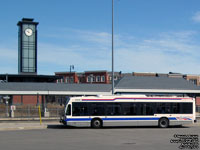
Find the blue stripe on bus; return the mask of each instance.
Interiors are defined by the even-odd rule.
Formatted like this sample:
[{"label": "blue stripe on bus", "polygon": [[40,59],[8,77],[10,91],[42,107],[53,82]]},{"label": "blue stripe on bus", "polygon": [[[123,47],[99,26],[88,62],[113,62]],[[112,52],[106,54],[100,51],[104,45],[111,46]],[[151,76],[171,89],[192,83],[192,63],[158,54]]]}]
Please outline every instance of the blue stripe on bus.
[{"label": "blue stripe on bus", "polygon": [[68,118],[64,121],[89,121],[93,119],[90,118]]},{"label": "blue stripe on bus", "polygon": [[[119,120],[117,121],[130,120],[158,120],[161,118],[156,117],[158,118],[100,118],[104,121],[114,121]],[[91,118],[69,118],[64,121],[90,121],[93,119]],[[169,117],[171,118],[167,118],[170,120],[178,120],[174,117]]]}]

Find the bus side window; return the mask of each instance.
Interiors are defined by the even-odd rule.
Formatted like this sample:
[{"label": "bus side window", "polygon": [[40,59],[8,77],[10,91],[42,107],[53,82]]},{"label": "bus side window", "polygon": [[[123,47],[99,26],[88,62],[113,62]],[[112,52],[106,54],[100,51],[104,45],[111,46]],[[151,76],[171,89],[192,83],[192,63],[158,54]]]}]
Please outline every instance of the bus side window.
[{"label": "bus side window", "polygon": [[88,108],[87,103],[77,102],[73,102],[72,105],[73,108],[71,109],[73,110],[72,115],[75,116],[88,116]]},{"label": "bus side window", "polygon": [[106,115],[110,116],[108,115],[114,115],[113,112],[113,110],[112,103],[108,104],[110,103],[107,103],[106,110]]},{"label": "bus side window", "polygon": [[93,102],[95,103],[90,103],[89,106],[90,109],[89,112],[91,116],[105,116],[105,114],[104,103],[100,102],[95,102],[97,103]]},{"label": "bus side window", "polygon": [[114,115],[122,115],[122,111],[121,106],[119,103],[107,103],[106,109],[106,113],[109,117],[110,114],[111,116]]},{"label": "bus side window", "polygon": [[180,113],[180,103],[171,103],[172,107],[171,105],[172,109],[172,113]]},{"label": "bus side window", "polygon": [[192,114],[193,112],[193,107],[192,103],[181,103],[181,113],[184,114]]},{"label": "bus side window", "polygon": [[67,108],[66,115],[70,116],[71,114],[71,105],[69,104]]}]

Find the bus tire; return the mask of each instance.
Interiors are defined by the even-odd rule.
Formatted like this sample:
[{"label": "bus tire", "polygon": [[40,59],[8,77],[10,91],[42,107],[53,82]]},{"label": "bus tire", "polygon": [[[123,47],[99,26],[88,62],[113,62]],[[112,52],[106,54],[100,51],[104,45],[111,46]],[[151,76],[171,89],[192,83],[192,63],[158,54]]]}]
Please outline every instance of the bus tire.
[{"label": "bus tire", "polygon": [[94,128],[101,128],[102,126],[102,120],[98,118],[94,118],[96,119],[92,119],[91,123],[91,127]]},{"label": "bus tire", "polygon": [[168,118],[162,117],[164,118],[160,118],[158,124],[159,127],[162,128],[168,128],[169,126],[169,122]]}]

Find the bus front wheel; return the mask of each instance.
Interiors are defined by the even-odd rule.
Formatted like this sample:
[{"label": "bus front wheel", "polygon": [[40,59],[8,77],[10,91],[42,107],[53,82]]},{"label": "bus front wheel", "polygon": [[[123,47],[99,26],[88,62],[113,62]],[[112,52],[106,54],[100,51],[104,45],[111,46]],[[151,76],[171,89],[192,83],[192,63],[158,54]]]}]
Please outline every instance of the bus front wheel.
[{"label": "bus front wheel", "polygon": [[160,118],[159,123],[159,127],[164,128],[170,127],[169,126],[169,122],[168,118]]},{"label": "bus front wheel", "polygon": [[102,126],[102,120],[100,119],[93,119],[91,122],[91,127],[94,128],[101,128]]}]

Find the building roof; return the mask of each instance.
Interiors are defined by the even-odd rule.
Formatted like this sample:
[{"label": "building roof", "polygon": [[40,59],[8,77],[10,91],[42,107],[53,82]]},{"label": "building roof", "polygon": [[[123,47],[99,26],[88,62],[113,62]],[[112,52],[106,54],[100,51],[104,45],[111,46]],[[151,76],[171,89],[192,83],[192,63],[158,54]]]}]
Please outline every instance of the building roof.
[{"label": "building roof", "polygon": [[[9,95],[33,94],[33,95],[37,94],[46,95],[107,95],[111,94],[111,84],[77,84],[55,83],[31,83],[9,82],[7,83],[0,83],[0,95],[6,94]],[[120,81],[115,84],[115,92],[118,93],[185,93],[183,94],[190,93],[200,93],[200,87],[197,86],[184,79],[180,78],[155,77],[146,77],[128,76],[124,76]]]},{"label": "building roof", "polygon": [[104,72],[109,72],[106,70],[87,70],[89,71],[85,71],[85,73],[98,73],[101,72],[99,73]]},{"label": "building roof", "polygon": [[7,78],[8,82],[56,82],[57,79],[61,79],[62,77],[63,76],[51,75],[44,75],[28,74],[0,74],[0,80],[5,81]]},{"label": "building roof", "polygon": [[52,91],[98,91],[103,92],[110,91],[111,87],[111,85],[109,84],[75,84],[57,83],[14,83],[8,82],[10,83],[0,83],[0,91],[10,90],[21,91],[47,91],[45,90]]},{"label": "building roof", "polygon": [[116,88],[133,89],[182,89],[199,90],[199,87],[198,87],[192,83],[182,78],[177,78],[159,77],[154,77],[134,76],[126,76],[120,80],[117,85]]},{"label": "building roof", "polygon": [[111,85],[109,84],[74,84],[56,83],[21,83],[9,82],[7,83],[0,83],[0,94],[17,94],[17,95],[22,93],[27,94],[42,94],[49,95],[47,94],[57,95],[55,94],[62,95],[70,95],[68,94],[75,95],[88,95],[105,94],[109,94],[111,90]]},{"label": "building roof", "polygon": [[120,80],[116,86],[116,91],[120,92],[121,91],[134,92],[138,91],[143,92],[147,91],[158,92],[181,92],[181,93],[184,92],[188,91],[196,93],[196,92],[200,92],[200,87],[197,86],[182,78],[176,78],[160,77],[138,76],[125,76]]},{"label": "building roof", "polygon": [[38,25],[40,23],[38,22],[34,22],[34,19],[32,18],[23,18],[21,22],[20,20],[17,24],[19,26],[23,24],[33,24]]}]

